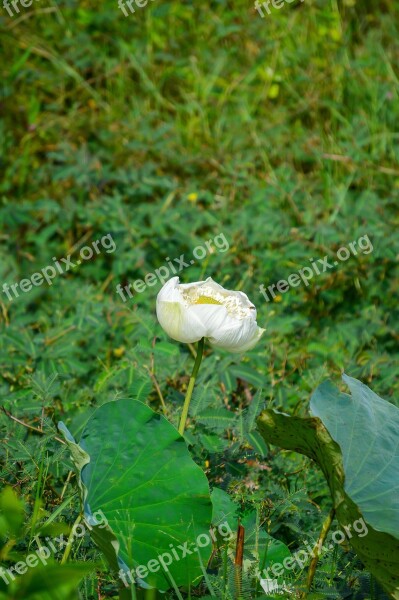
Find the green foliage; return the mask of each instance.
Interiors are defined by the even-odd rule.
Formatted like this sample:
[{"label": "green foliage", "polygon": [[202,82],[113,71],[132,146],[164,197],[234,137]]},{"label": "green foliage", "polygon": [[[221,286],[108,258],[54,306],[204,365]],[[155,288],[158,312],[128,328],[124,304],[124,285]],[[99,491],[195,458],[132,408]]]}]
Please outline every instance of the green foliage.
[{"label": "green foliage", "polygon": [[[39,557],[38,548],[29,554],[32,560],[28,562],[26,556],[17,549],[19,540],[24,536],[25,504],[10,487],[5,487],[0,494],[0,600],[71,600],[76,597],[76,588],[84,577],[93,571],[95,565],[89,562],[81,563],[57,564],[51,554],[49,549]],[[54,535],[59,532],[59,528],[48,526],[46,532]],[[38,534],[44,534],[42,529]]]},{"label": "green foliage", "polygon": [[[397,59],[399,51],[398,0],[310,0],[288,3],[262,20],[251,2],[156,0],[125,18],[115,0],[38,1],[11,18],[0,5],[1,106],[0,257],[0,396],[0,470],[1,486],[12,486],[24,500],[29,518],[17,548],[24,555],[41,527],[72,524],[80,509],[67,451],[57,438],[55,423],[62,419],[78,440],[93,410],[114,399],[141,400],[160,413],[163,397],[171,424],[177,425],[192,363],[190,348],[169,341],[156,323],[154,308],[161,281],[122,303],[115,286],[132,283],[184,253],[189,260],[195,247],[223,232],[230,245],[228,252],[215,251],[178,274],[184,283],[209,276],[227,287],[244,290],[257,307],[259,324],[268,330],[258,347],[243,357],[224,356],[207,348],[191,407],[186,438],[195,461],[204,469],[212,486],[225,489],[243,511],[258,508],[260,521],[268,520],[268,533],[294,551],[317,540],[320,518],[329,509],[329,490],[322,475],[297,453],[269,450],[253,428],[256,389],[263,388],[262,403],[286,413],[305,416],[310,393],[325,379],[346,371],[398,406],[399,342],[397,333],[399,149],[397,127],[399,117]],[[383,597],[374,580],[353,556],[340,549],[336,558],[326,557],[316,588],[340,598]],[[69,253],[74,261],[82,247],[111,232],[117,251],[99,255],[53,280],[9,300],[1,287],[22,280]],[[374,252],[355,256],[310,281],[266,301],[258,288],[274,284],[325,255],[333,261],[338,248],[369,234]],[[84,600],[115,596],[117,589],[104,564],[79,587]],[[97,562],[100,554],[87,538],[71,548],[71,561]],[[296,572],[290,586],[303,588],[307,572]]]},{"label": "green foliage", "polygon": [[11,582],[7,591],[2,582],[0,582],[0,599],[3,600],[42,600],[76,600],[76,590],[81,580],[93,570],[93,565],[82,563],[73,564],[73,562],[66,565],[49,564],[45,567],[38,567],[30,571],[28,575],[22,575],[16,582]]},{"label": "green foliage", "polygon": [[[188,586],[202,574],[200,554],[206,564],[211,552],[209,529],[211,522],[211,502],[207,480],[201,470],[192,460],[183,439],[166,419],[139,402],[127,400],[106,403],[95,411],[88,421],[78,444],[71,437],[64,425],[60,424],[78,472],[85,518],[93,537],[107,557],[114,571],[131,571],[134,579],[148,578],[144,582],[163,591],[172,587],[172,582],[178,586]],[[156,560],[158,566],[142,575],[134,575],[135,569]],[[201,535],[208,535],[209,545],[198,546],[197,539]],[[160,558],[166,553],[171,558],[171,562],[164,568]],[[178,544],[187,544],[188,552],[185,557]],[[171,553],[171,547],[180,553],[178,561]],[[105,515],[99,520],[97,513]]]},{"label": "green foliage", "polygon": [[18,537],[21,532],[24,519],[24,505],[12,489],[11,487],[5,487],[0,494],[0,539],[3,546],[8,536]]},{"label": "green foliage", "polygon": [[220,557],[220,565],[217,575],[210,576],[211,586],[219,599],[229,598],[233,600],[238,594],[238,585],[244,599],[258,597],[259,589],[259,579],[266,570],[290,557],[291,553],[285,544],[269,535],[266,531],[264,523],[259,523],[259,512],[251,510],[239,518],[240,508],[225,491],[214,487],[212,493],[213,515],[212,521],[215,526],[226,521],[232,530],[236,530],[239,522],[245,531],[245,536],[243,568],[238,570],[234,562],[236,543],[235,537],[231,540],[229,546],[223,545],[217,546]]},{"label": "green foliage", "polygon": [[[396,453],[398,433],[395,424],[398,417],[398,409],[380,398],[357,380],[344,376],[344,380],[352,390],[352,397],[342,394],[330,385],[323,385],[314,393],[310,409],[321,418],[305,418],[291,417],[269,410],[263,412],[258,421],[260,431],[268,442],[302,453],[316,461],[327,479],[337,517],[347,537],[361,559],[393,598],[399,598],[398,560],[399,556],[399,538],[395,520],[397,508],[392,493],[392,482],[389,471],[396,482],[398,467],[398,458]],[[362,522],[367,525],[357,532],[357,523]],[[375,460],[369,460],[371,450],[376,453]],[[381,501],[385,501],[385,508],[381,509]],[[386,519],[385,510],[391,517]]]},{"label": "green foliage", "polygon": [[329,381],[321,385],[313,394],[310,407],[313,414],[320,418],[331,436],[341,449],[345,481],[345,491],[358,507],[368,523],[376,530],[387,533],[399,540],[399,507],[396,501],[396,495],[399,490],[399,458],[397,451],[399,440],[399,409],[381,398],[365,385],[353,378],[344,375],[343,379],[351,391],[351,395],[340,393]]}]

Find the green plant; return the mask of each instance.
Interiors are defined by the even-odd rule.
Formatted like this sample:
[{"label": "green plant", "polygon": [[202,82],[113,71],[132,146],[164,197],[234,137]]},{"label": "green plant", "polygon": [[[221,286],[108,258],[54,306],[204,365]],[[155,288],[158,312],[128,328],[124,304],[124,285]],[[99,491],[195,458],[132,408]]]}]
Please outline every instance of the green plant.
[{"label": "green plant", "polygon": [[[162,590],[178,586],[189,586],[202,575],[202,564],[207,563],[211,550],[209,531],[211,524],[211,503],[207,481],[200,468],[192,461],[184,441],[166,419],[138,401],[119,400],[105,404],[94,412],[86,425],[78,445],[73,439],[63,424],[60,424],[78,472],[85,517],[93,538],[104,552],[114,572],[125,585],[134,584],[136,580]],[[96,520],[98,511],[105,515],[107,526]],[[209,540],[202,548],[197,540],[202,536]],[[180,555],[171,554],[172,548],[179,551]],[[155,562],[154,568],[148,566]]]},{"label": "green plant", "polygon": [[[269,410],[262,413],[258,420],[259,429],[268,442],[302,453],[316,461],[322,470],[328,482],[336,515],[349,541],[368,568],[380,581],[393,598],[399,598],[399,514],[395,496],[392,492],[398,479],[399,461],[397,453],[398,441],[399,409],[382,399],[360,382],[344,375],[344,380],[352,392],[351,396],[341,393],[328,383],[321,385],[312,396],[310,409],[317,417],[307,418],[291,417]],[[363,518],[367,525],[367,535],[356,531],[354,524]]]}]

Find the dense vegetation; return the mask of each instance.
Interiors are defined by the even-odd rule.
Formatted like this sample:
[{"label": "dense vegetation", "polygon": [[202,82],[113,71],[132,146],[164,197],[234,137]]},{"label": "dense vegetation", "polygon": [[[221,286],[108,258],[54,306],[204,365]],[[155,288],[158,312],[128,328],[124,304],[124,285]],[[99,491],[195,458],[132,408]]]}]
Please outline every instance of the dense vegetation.
[{"label": "dense vegetation", "polygon": [[[57,423],[62,420],[77,439],[95,408],[117,398],[143,401],[177,427],[196,348],[171,341],[161,329],[154,312],[160,280],[121,296],[116,287],[138,281],[178,258],[189,264],[199,246],[206,248],[205,256],[177,272],[182,282],[198,281],[210,276],[226,288],[245,291],[258,309],[258,324],[267,330],[256,347],[242,356],[213,350],[207,345],[192,403],[186,438],[192,456],[214,487],[227,492],[248,532],[269,534],[292,552],[315,543],[332,506],[328,486],[321,472],[307,457],[267,445],[252,428],[256,415],[265,406],[296,416],[306,416],[312,391],[328,377],[338,386],[343,369],[399,408],[398,263],[399,47],[398,0],[307,0],[286,4],[262,18],[251,2],[216,0],[209,3],[157,0],[125,17],[116,0],[40,1],[12,16],[0,8],[2,81],[0,216],[0,297],[1,485],[17,494],[0,496],[1,508],[12,512],[13,536],[0,516],[1,564],[6,568],[35,551],[46,536],[68,535],[82,513],[76,476]],[[0,598],[76,598],[77,588],[83,600],[118,597],[117,585],[104,557],[87,533],[67,548],[58,549],[41,576],[23,585],[47,585],[49,591],[21,587],[12,592],[0,581]],[[320,558],[308,598],[387,598],[378,583],[346,541]],[[266,299],[261,291],[325,257],[333,264],[339,249],[367,236],[371,245],[312,278]],[[307,587],[308,563],[285,576],[286,597],[297,597]],[[5,289],[57,263],[64,271],[38,285],[21,284],[16,293]],[[159,595],[165,598],[207,596],[210,588],[204,579],[197,588]],[[91,258],[68,270],[63,257],[77,263],[81,249],[101,240]],[[218,568],[231,569],[226,557],[216,556],[207,573],[216,590]],[[247,580],[240,583],[240,598],[260,598],[264,592]],[[155,598],[152,591],[136,591],[137,598]]]}]

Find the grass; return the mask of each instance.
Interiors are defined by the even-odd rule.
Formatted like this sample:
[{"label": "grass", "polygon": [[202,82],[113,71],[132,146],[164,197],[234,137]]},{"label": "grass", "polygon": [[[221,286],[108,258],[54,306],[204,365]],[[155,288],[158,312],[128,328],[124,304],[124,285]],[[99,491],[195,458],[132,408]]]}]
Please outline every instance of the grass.
[{"label": "grass", "polygon": [[[214,252],[178,274],[185,283],[211,276],[225,287],[244,290],[258,308],[258,323],[268,330],[257,348],[241,358],[206,350],[189,427],[194,458],[206,471],[211,484],[227,489],[244,509],[256,505],[273,535],[294,549],[315,541],[330,507],[326,484],[306,459],[272,449],[264,459],[235,433],[201,425],[201,412],[207,409],[241,411],[260,386],[267,404],[288,413],[305,414],[311,392],[326,377],[338,381],[342,370],[372,386],[375,391],[399,406],[399,339],[397,334],[399,145],[397,1],[310,1],[286,5],[262,20],[250,2],[218,0],[206,4],[157,0],[126,18],[113,0],[54,3],[43,0],[11,18],[1,7],[2,114],[0,122],[3,176],[0,185],[0,282],[15,283],[52,263],[52,257],[76,257],[80,248],[110,233],[117,244],[115,253],[104,252],[53,281],[9,301],[0,290],[0,391],[5,413],[1,413],[1,482],[12,485],[26,503],[26,532],[17,549],[26,554],[33,542],[33,533],[69,498],[55,522],[73,524],[79,513],[75,480],[65,448],[55,440],[57,422],[61,419],[78,434],[93,407],[117,397],[142,398],[158,411],[164,398],[171,421],[177,426],[192,364],[191,348],[169,341],[154,318],[158,284],[122,303],[115,286],[135,281],[163,266],[167,257],[191,256],[195,247],[223,232],[230,245],[228,253]],[[324,559],[317,573],[317,584],[334,598],[384,597],[353,555],[340,548]],[[338,249],[367,234],[373,245],[373,253],[360,255],[267,303],[259,290],[309,265],[310,259],[333,258]],[[86,578],[80,593],[84,599],[114,596],[116,589],[103,562],[101,569]],[[75,561],[101,560],[88,537],[70,551]],[[306,580],[306,569],[292,583],[297,590]],[[34,431],[11,419],[10,415],[42,432]]]}]

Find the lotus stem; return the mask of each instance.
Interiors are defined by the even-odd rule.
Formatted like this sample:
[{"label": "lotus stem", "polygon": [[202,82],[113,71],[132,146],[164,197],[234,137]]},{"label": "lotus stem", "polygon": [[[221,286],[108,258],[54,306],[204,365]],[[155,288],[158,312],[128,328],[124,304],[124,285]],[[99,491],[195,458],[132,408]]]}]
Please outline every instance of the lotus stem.
[{"label": "lotus stem", "polygon": [[65,564],[67,561],[72,548],[73,540],[75,534],[74,531],[75,526],[79,524],[82,518],[82,514],[79,514],[75,521],[75,522],[71,530],[63,556],[61,560],[61,564]]},{"label": "lotus stem", "polygon": [[332,508],[329,513],[323,524],[322,529],[317,542],[314,548],[313,553],[313,557],[309,568],[307,580],[307,590],[310,591],[316,571],[317,566],[320,556],[324,542],[330,529],[335,516],[335,510],[336,509]]},{"label": "lotus stem", "polygon": [[205,338],[202,338],[198,343],[197,353],[192,373],[190,379],[185,398],[181,417],[179,427],[179,432],[183,437],[185,429],[188,413],[190,403],[195,383],[199,369],[202,360],[203,352],[204,348]]}]

